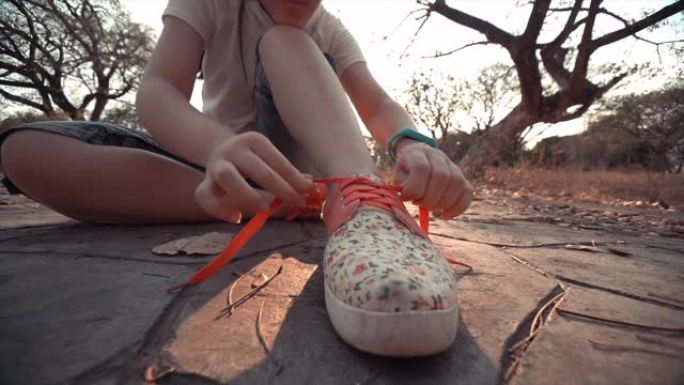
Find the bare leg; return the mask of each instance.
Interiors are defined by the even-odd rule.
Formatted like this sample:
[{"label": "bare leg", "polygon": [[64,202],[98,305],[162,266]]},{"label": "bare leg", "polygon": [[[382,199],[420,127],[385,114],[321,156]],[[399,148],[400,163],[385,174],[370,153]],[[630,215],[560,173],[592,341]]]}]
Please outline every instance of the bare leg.
[{"label": "bare leg", "polygon": [[370,156],[351,106],[336,75],[316,44],[310,37],[301,31],[290,27],[276,26],[263,35],[259,48],[262,65],[269,81],[274,100],[283,121],[293,137],[311,157],[318,169],[327,176],[347,177],[352,175],[376,173],[376,168]]},{"label": "bare leg", "polygon": [[194,191],[203,176],[200,172],[168,158],[142,150],[110,146],[96,146],[67,137],[39,131],[20,131],[9,136],[2,145],[2,164],[5,172],[14,183],[30,197],[68,216],[85,221],[100,223],[151,223],[205,221],[213,219],[201,209],[194,199]]}]

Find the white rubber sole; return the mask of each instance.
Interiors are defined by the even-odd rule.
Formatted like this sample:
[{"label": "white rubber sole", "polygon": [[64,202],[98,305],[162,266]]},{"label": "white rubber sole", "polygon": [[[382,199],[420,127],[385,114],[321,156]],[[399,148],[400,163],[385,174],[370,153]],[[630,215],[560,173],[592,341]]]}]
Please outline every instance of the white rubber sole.
[{"label": "white rubber sole", "polygon": [[325,288],[325,302],[329,316],[334,328],[341,338],[351,345],[360,350],[379,355],[399,357],[410,357],[431,355],[447,350],[454,342],[458,326],[458,307],[443,310],[396,312],[383,312],[369,311],[353,307],[341,301],[331,292],[326,283]]}]

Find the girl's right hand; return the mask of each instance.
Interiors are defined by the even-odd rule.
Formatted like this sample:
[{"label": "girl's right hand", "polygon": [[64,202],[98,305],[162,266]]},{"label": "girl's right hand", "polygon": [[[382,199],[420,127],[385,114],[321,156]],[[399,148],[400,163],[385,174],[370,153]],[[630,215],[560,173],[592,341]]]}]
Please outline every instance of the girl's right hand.
[{"label": "girl's right hand", "polygon": [[[205,178],[198,186],[195,192],[196,199],[202,208],[211,215],[230,222],[239,223],[243,212],[252,215],[267,208],[275,196],[281,199],[287,204],[296,207],[305,207],[304,195],[314,189],[314,184],[311,178],[299,172],[285,156],[264,136],[254,131],[233,136],[218,145],[210,155],[206,167]],[[250,179],[265,190],[257,189],[249,185],[246,179]]]}]

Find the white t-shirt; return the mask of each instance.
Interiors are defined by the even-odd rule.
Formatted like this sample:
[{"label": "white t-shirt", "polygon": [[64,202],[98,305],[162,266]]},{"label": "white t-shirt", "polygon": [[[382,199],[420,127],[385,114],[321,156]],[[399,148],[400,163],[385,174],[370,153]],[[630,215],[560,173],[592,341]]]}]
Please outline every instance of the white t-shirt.
[{"label": "white t-shirt", "polygon": [[[274,24],[269,15],[262,7],[258,0],[170,0],[162,17],[171,15],[181,19],[195,29],[205,42],[205,50],[202,66],[204,81],[202,93],[203,103],[203,113],[218,122],[229,127],[236,133],[254,129],[256,111],[252,91],[254,87],[257,41]],[[365,61],[363,55],[354,38],[337,18],[328,13],[321,4],[312,16],[304,30],[313,39],[323,52],[330,54],[335,60],[338,77],[352,64]],[[240,19],[240,2],[245,1]]]}]

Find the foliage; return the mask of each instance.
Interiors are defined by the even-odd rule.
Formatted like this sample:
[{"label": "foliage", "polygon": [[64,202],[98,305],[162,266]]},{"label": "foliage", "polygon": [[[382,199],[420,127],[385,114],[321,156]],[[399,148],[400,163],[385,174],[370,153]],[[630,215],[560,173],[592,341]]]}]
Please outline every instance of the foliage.
[{"label": "foliage", "polygon": [[604,110],[595,116],[586,132],[580,135],[560,138],[556,137],[543,140],[535,147],[532,157],[535,163],[547,166],[555,166],[569,164],[579,165],[585,168],[618,168],[638,165],[653,171],[681,172],[684,167],[684,88],[678,87],[644,94],[630,95],[614,98],[608,101]]},{"label": "foliage", "polygon": [[149,28],[133,22],[117,0],[3,0],[0,7],[0,96],[15,105],[25,105],[49,115],[61,109],[72,119],[84,120],[88,111],[90,120],[99,120],[109,101],[121,98],[137,88],[142,72],[152,50],[153,38]]},{"label": "foliage", "polygon": [[509,66],[502,63],[496,63],[482,69],[477,78],[473,81],[465,81],[464,108],[472,123],[472,130],[474,133],[481,134],[488,129],[509,110],[516,104],[519,98],[518,92],[519,86],[514,67]]},{"label": "foliage", "polygon": [[608,127],[613,128],[627,135],[631,142],[639,143],[641,152],[636,152],[643,155],[642,163],[650,169],[660,171],[681,172],[684,162],[684,87],[679,87],[649,93],[641,95],[629,95],[617,98],[611,101],[608,106],[613,111],[601,117],[590,125],[590,131]]},{"label": "foliage", "polygon": [[[462,100],[463,84],[459,82],[452,76],[448,76],[443,79],[438,79],[434,73],[421,72],[413,75],[404,94],[409,98],[403,105],[412,118],[430,132],[433,138],[444,137],[450,132],[456,130],[456,114],[462,106]],[[437,80],[441,84],[436,84]]]}]

